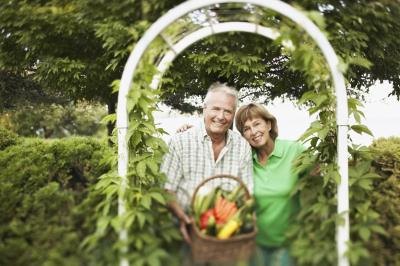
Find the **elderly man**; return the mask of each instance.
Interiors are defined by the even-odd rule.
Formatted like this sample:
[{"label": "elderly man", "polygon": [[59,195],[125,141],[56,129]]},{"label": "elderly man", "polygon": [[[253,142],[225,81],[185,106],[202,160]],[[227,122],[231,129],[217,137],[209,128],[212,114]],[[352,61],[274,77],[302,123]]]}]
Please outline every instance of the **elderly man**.
[{"label": "elderly man", "polygon": [[252,165],[251,148],[247,142],[243,139],[239,133],[234,132],[230,129],[232,125],[237,105],[237,91],[233,88],[221,83],[214,83],[209,89],[204,101],[203,112],[203,120],[200,127],[194,127],[182,133],[176,135],[170,140],[169,151],[165,156],[160,170],[167,175],[168,180],[165,188],[175,193],[176,199],[170,203],[170,208],[180,221],[180,230],[185,241],[190,244],[190,238],[187,230],[187,226],[191,221],[185,212],[189,204],[194,191],[201,181],[209,177],[220,174],[224,174],[236,176],[242,179],[247,186],[249,191],[253,192]]}]

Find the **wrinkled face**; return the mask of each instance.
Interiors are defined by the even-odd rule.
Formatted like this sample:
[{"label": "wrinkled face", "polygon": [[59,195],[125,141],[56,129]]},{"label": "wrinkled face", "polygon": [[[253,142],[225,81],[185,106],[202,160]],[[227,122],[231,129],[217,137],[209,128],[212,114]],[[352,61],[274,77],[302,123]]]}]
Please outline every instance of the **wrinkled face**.
[{"label": "wrinkled face", "polygon": [[206,130],[209,135],[224,135],[228,130],[232,124],[234,116],[235,110],[236,99],[232,96],[222,92],[215,92],[208,95],[210,96],[204,107],[203,111],[205,126]]},{"label": "wrinkled face", "polygon": [[271,128],[271,122],[258,117],[255,117],[257,118],[247,120],[244,124],[243,131],[243,136],[249,143],[252,147],[257,148],[261,147],[267,144],[271,139],[269,132],[270,132]]}]

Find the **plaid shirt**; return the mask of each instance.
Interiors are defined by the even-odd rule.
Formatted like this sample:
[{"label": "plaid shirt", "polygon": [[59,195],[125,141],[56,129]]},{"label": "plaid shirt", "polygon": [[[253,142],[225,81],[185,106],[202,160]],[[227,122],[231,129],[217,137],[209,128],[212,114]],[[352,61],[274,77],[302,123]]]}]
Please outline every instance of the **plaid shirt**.
[{"label": "plaid shirt", "polygon": [[[228,131],[226,144],[220,153],[218,159],[214,161],[211,138],[207,135],[203,121],[199,127],[195,127],[172,137],[169,144],[169,152],[165,156],[161,168],[161,172],[164,172],[168,178],[165,188],[176,192],[178,200],[182,207],[187,208],[190,204],[193,193],[203,179],[216,175],[223,174],[232,175],[241,178],[248,188],[250,193],[253,194],[252,159],[250,146],[244,138],[242,138],[238,132]],[[215,179],[214,182],[222,182],[223,179]],[[210,182],[208,185],[216,186]],[[225,179],[226,183],[232,182]],[[237,185],[237,182],[233,182]]]}]

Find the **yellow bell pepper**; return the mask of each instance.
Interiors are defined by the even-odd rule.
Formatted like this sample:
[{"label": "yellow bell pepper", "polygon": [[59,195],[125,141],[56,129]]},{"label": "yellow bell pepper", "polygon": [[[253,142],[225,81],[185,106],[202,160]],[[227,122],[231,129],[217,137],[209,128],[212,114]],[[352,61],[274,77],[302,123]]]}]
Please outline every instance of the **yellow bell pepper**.
[{"label": "yellow bell pepper", "polygon": [[231,219],[226,223],[218,233],[217,236],[218,239],[226,239],[230,237],[235,231],[239,229],[240,225],[240,223],[239,221],[235,219]]}]

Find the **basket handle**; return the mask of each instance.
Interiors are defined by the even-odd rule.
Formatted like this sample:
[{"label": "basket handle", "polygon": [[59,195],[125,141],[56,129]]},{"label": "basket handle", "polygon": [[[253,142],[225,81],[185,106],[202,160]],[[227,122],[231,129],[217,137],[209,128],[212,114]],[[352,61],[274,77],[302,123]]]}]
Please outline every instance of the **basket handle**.
[{"label": "basket handle", "polygon": [[193,209],[196,196],[200,188],[206,183],[212,180],[219,178],[229,178],[234,180],[238,182],[240,186],[241,186],[245,189],[245,193],[247,198],[250,198],[250,193],[244,182],[239,178],[235,176],[223,174],[219,174],[221,175],[210,176],[212,177],[207,178],[200,182],[200,184],[196,187],[192,196],[191,203],[191,205],[192,209]]}]

